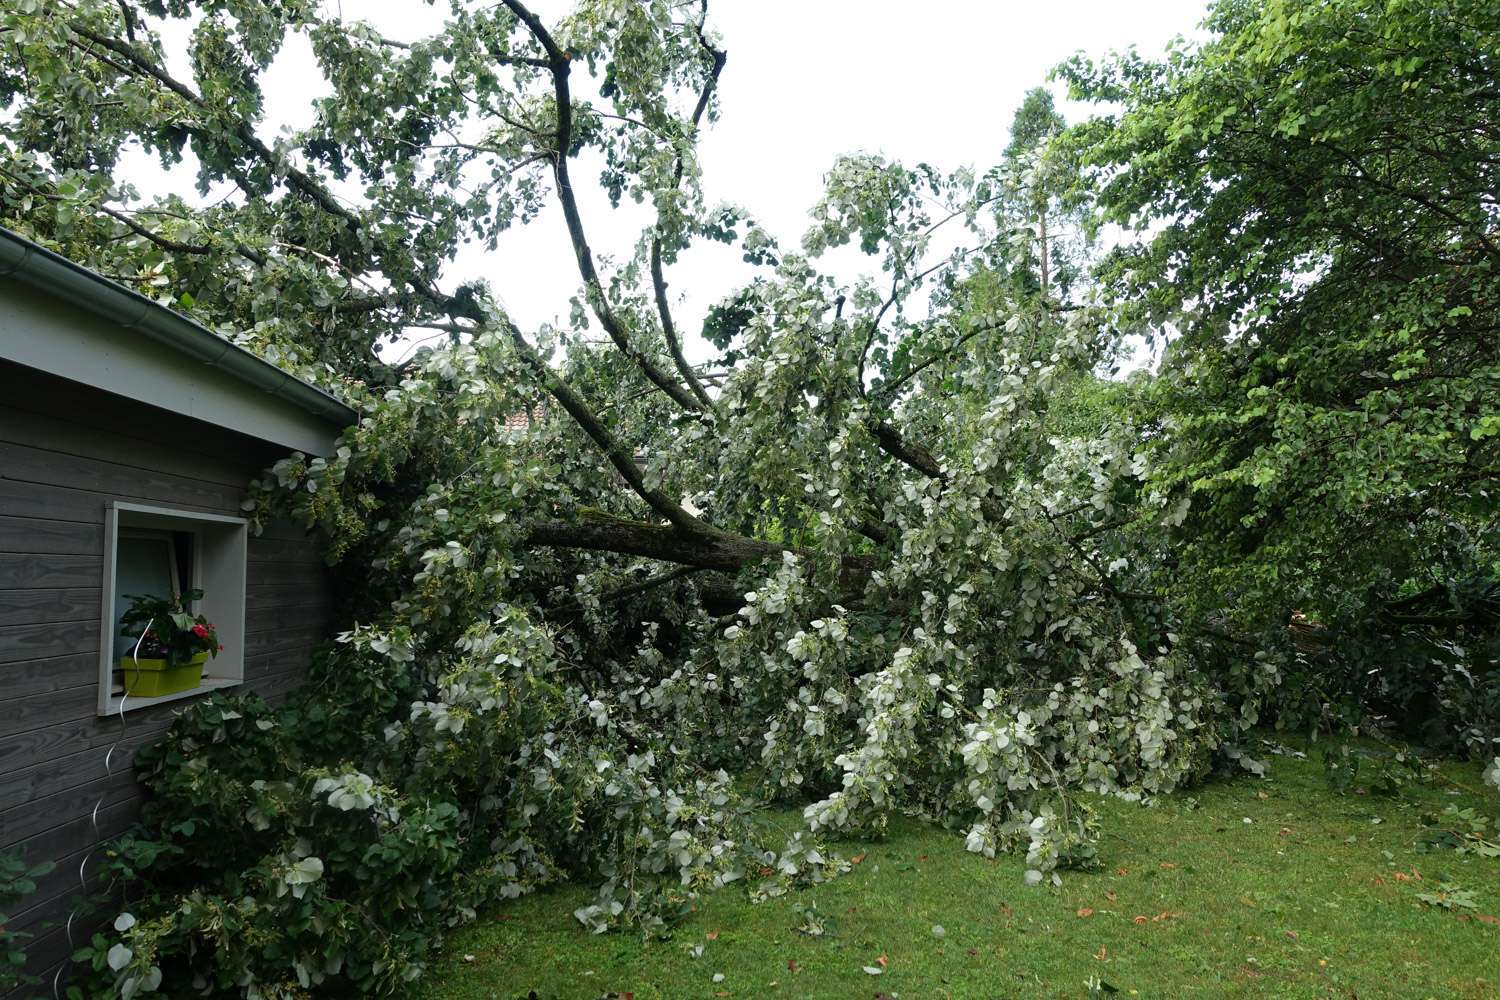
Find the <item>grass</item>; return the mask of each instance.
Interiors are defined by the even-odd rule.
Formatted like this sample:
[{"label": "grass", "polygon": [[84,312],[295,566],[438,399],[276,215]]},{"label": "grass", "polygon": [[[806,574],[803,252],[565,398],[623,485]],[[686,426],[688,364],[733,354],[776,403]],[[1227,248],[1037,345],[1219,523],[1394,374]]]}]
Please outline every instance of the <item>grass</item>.
[{"label": "grass", "polygon": [[[1316,749],[1307,760],[1276,755],[1267,778],[1217,782],[1147,807],[1101,800],[1104,869],[1065,875],[1062,888],[1023,886],[1021,858],[984,859],[965,852],[962,836],[903,818],[879,841],[838,845],[846,857],[865,855],[851,873],[826,885],[756,906],[736,887],[712,894],[665,940],[644,940],[635,933],[590,936],[570,915],[592,895],[586,887],[567,886],[516,901],[460,932],[425,980],[420,995],[431,1000],[538,998],[843,997],[886,998],[1084,997],[1095,975],[1125,996],[1158,997],[1500,998],[1500,858],[1416,851],[1424,815],[1454,804],[1500,817],[1500,796],[1480,786],[1477,765],[1444,765],[1440,771],[1468,791],[1438,781],[1407,787],[1394,799],[1359,786],[1341,797],[1330,790]],[[1463,913],[1430,906],[1416,898],[1443,880],[1474,891],[1479,909]],[[811,904],[837,922],[829,934],[814,938],[793,929],[803,921],[793,906]],[[791,826],[796,814],[772,814]]]}]

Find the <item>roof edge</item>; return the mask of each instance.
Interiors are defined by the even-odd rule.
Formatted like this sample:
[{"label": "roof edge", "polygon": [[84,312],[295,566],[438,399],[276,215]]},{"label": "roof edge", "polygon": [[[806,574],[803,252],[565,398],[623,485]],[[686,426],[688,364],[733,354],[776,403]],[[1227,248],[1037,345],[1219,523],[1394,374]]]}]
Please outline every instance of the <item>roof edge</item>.
[{"label": "roof edge", "polygon": [[180,314],[4,227],[0,227],[0,277],[14,277],[47,292],[75,303],[120,326],[138,332],[220,370],[261,391],[284,400],[316,416],[347,426],[358,421],[358,411],[321,389],[315,387]]}]

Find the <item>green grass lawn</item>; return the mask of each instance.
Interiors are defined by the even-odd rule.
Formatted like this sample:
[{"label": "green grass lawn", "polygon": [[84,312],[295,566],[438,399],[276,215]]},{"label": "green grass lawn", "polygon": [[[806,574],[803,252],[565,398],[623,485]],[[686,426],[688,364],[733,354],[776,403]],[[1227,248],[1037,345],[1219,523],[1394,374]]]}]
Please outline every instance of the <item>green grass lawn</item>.
[{"label": "green grass lawn", "polygon": [[[1098,803],[1105,831],[1101,871],[1064,873],[1063,887],[1025,887],[1020,857],[987,861],[964,850],[962,836],[911,820],[896,821],[884,840],[839,844],[845,856],[865,855],[851,873],[828,884],[755,906],[738,887],[712,894],[665,940],[644,940],[636,933],[590,936],[570,914],[592,895],[586,887],[565,887],[526,898],[487,915],[458,935],[423,983],[426,998],[554,998],[829,997],[898,998],[1083,997],[1093,975],[1128,997],[1500,997],[1500,860],[1416,849],[1422,816],[1453,804],[1500,817],[1500,795],[1481,789],[1478,766],[1445,765],[1441,772],[1471,792],[1437,782],[1406,788],[1399,799],[1364,793],[1368,765],[1344,797],[1330,791],[1316,750],[1309,761],[1276,755],[1268,778],[1218,782],[1146,807],[1110,800]],[[1452,912],[1417,900],[1445,880],[1474,892],[1479,908]],[[836,927],[816,939],[797,932],[799,903],[835,919]],[[795,813],[770,817],[794,824]]]}]

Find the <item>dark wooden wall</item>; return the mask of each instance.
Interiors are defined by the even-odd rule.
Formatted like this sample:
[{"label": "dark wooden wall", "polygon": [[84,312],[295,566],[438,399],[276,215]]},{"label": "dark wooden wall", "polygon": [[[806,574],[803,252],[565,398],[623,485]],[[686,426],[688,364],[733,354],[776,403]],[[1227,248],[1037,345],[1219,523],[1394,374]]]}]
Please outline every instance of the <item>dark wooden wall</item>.
[{"label": "dark wooden wall", "polygon": [[[160,735],[187,700],[104,719],[96,716],[105,508],[114,499],[237,516],[247,481],[284,454],[284,449],[0,360],[0,851],[19,849],[28,862],[54,861],[58,867],[11,913],[11,928],[32,931],[27,964],[49,976],[70,950],[66,923],[79,889],[99,863],[97,844],[126,830],[138,816],[141,794],[132,774],[133,751]],[[274,702],[303,680],[312,646],[331,635],[329,593],[317,552],[295,525],[285,522],[248,541],[245,684],[234,692],[256,691]],[[87,940],[87,928],[74,924],[73,941]]]}]

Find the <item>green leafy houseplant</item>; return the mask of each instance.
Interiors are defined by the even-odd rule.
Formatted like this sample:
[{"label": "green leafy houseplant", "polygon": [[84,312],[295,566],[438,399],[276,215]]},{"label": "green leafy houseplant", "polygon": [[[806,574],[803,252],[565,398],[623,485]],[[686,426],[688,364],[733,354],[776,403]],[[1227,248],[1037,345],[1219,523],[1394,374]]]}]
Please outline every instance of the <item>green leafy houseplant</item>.
[{"label": "green leafy houseplant", "polygon": [[215,626],[202,615],[193,615],[190,610],[191,603],[202,598],[203,590],[189,590],[176,597],[163,598],[150,595],[127,595],[131,601],[130,609],[121,617],[122,631],[133,638],[139,638],[139,645],[132,648],[131,658],[164,660],[170,667],[216,656],[223,648],[219,641]]},{"label": "green leafy houseplant", "polygon": [[165,598],[148,595],[128,595],[132,605],[121,618],[123,633],[135,640],[121,663],[126,695],[152,697],[190,690],[200,685],[203,664],[222,650],[215,626],[203,616],[190,613],[191,602],[202,598],[202,590],[189,590],[178,596]]}]

